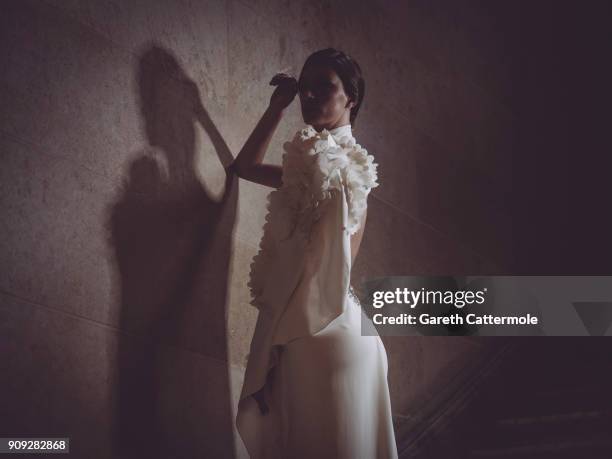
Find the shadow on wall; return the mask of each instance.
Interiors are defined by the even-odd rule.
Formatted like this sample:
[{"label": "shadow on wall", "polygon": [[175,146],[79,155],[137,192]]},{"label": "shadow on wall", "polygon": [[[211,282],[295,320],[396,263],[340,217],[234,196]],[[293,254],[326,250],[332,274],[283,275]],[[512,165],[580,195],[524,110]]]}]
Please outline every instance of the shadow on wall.
[{"label": "shadow on wall", "polygon": [[188,78],[171,52],[150,43],[139,57],[136,81],[144,127],[149,146],[135,155],[117,200],[108,211],[109,242],[115,254],[120,293],[120,334],[117,352],[117,377],[113,399],[116,416],[112,425],[114,457],[188,457],[219,452],[215,457],[232,457],[234,449],[232,430],[233,422],[227,366],[226,305],[231,241],[236,212],[237,184],[231,173],[226,175],[224,192],[220,200],[215,200],[198,178],[195,167],[195,121],[199,122],[210,139],[224,168],[234,160],[229,149],[204,108],[197,85]]}]

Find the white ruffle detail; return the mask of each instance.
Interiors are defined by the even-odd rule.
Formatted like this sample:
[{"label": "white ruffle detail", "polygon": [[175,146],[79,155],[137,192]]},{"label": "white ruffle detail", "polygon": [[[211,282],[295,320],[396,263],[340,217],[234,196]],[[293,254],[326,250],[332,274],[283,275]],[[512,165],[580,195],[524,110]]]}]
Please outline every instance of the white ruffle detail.
[{"label": "white ruffle detail", "polygon": [[378,186],[377,164],[367,150],[357,143],[352,135],[345,133],[335,136],[325,129],[318,133],[312,126],[308,125],[296,133],[292,141],[284,143],[282,186],[268,194],[266,209],[267,213],[259,249],[251,264],[249,286],[252,298],[251,304],[261,310],[265,305],[264,292],[277,255],[278,243],[290,237],[300,238],[300,247],[305,247],[309,239],[312,226],[320,217],[335,190],[341,190],[343,186],[347,196],[348,214],[348,221],[344,223],[344,228],[350,236],[359,229],[363,215],[367,207],[367,198],[371,189]]},{"label": "white ruffle detail", "polygon": [[263,229],[263,235],[261,239],[258,252],[253,258],[250,268],[250,278],[247,285],[250,288],[252,300],[250,304],[261,310],[265,303],[262,299],[266,282],[271,272],[274,261],[277,256],[278,242],[288,237],[292,230],[293,222],[293,214],[287,202],[287,196],[279,190],[274,190],[268,194],[266,208],[267,212]]}]

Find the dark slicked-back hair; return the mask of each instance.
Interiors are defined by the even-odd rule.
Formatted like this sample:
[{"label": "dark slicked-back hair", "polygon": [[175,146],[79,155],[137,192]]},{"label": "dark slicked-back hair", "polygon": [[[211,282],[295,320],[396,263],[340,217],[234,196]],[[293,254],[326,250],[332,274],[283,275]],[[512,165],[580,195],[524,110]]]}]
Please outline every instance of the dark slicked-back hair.
[{"label": "dark slicked-back hair", "polygon": [[357,115],[365,94],[365,83],[360,66],[355,59],[343,52],[333,48],[327,48],[312,53],[306,60],[302,70],[312,64],[320,65],[332,68],[337,73],[343,84],[345,93],[355,104],[350,111],[350,123],[354,126]]}]

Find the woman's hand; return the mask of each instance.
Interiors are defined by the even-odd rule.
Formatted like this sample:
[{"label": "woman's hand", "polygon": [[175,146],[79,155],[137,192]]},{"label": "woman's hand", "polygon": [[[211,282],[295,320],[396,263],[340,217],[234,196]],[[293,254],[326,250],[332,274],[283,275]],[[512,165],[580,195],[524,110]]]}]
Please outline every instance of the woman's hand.
[{"label": "woman's hand", "polygon": [[272,79],[269,84],[277,87],[276,88],[271,97],[270,104],[270,108],[280,111],[284,110],[293,100],[298,91],[298,85],[297,80],[293,77],[284,73],[277,73]]},{"label": "woman's hand", "polygon": [[252,395],[253,397],[257,402],[259,406],[260,412],[264,415],[268,413],[269,409],[265,401],[263,393],[263,389]]}]

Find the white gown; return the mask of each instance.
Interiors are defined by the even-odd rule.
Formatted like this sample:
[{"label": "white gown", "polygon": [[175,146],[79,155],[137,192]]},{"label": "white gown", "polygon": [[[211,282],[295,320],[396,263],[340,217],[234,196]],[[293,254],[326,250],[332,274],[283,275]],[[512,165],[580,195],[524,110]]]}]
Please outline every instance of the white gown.
[{"label": "white gown", "polygon": [[269,194],[268,213],[259,252],[252,261],[250,285],[254,305],[259,311],[237,412],[236,426],[251,458],[323,458],[378,459],[397,458],[387,377],[388,363],[386,351],[379,336],[361,336],[362,319],[371,332],[375,331],[350,287],[351,258],[349,237],[359,229],[366,208],[369,191],[377,185],[377,166],[372,157],[354,140],[350,124],[335,129],[318,133],[311,125],[299,130],[292,142],[284,143],[283,168],[283,186]]}]

